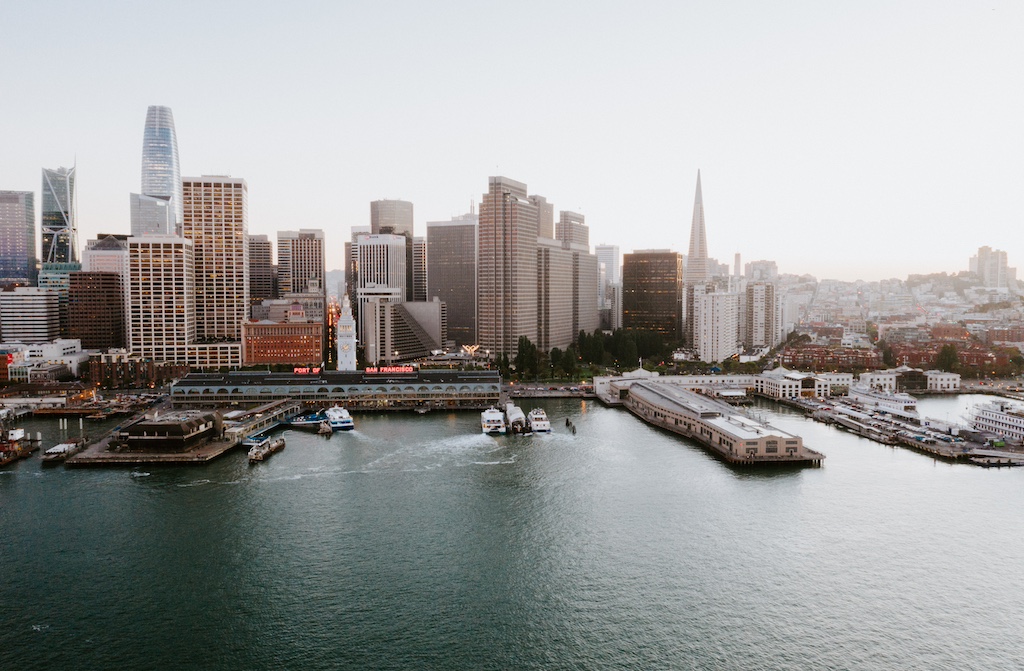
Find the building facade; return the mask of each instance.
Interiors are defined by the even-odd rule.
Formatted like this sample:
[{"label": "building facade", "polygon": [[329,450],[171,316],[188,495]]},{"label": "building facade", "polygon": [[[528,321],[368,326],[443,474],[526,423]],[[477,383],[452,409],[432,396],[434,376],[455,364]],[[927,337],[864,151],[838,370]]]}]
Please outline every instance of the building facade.
[{"label": "building facade", "polygon": [[76,181],[76,171],[74,167],[69,169],[61,167],[55,170],[42,169],[42,253],[41,258],[43,263],[74,263],[78,261],[77,238],[77,205],[75,185]]},{"label": "building facade", "polygon": [[11,290],[0,292],[0,336],[4,342],[20,342],[31,344],[51,341],[60,337],[58,297],[56,291],[38,287],[18,287]]},{"label": "building facade", "polygon": [[477,233],[478,219],[476,214],[470,213],[447,221],[427,222],[427,299],[439,298],[448,305],[448,333],[455,346],[476,344],[477,264]]},{"label": "building facade", "polygon": [[276,270],[273,253],[272,244],[267,235],[250,235],[248,239],[249,253],[249,296],[250,306],[258,304],[264,300],[277,298],[278,294],[276,286]]},{"label": "building facade", "polygon": [[240,341],[241,327],[249,311],[248,290],[247,185],[244,179],[218,176],[195,177],[182,180],[184,237],[193,243],[195,289],[196,335],[197,341]]},{"label": "building facade", "polygon": [[35,194],[31,192],[15,191],[0,191],[0,288],[10,284],[32,285],[36,282]]},{"label": "building facade", "polygon": [[157,362],[188,362],[188,346],[196,341],[195,277],[194,246],[192,239],[164,236],[146,236],[128,238],[129,276],[128,286],[130,309],[128,321],[130,353],[140,358]]},{"label": "building facade", "polygon": [[124,286],[121,275],[115,272],[94,272],[78,271],[69,274],[68,315],[70,338],[81,340],[83,349],[100,350],[126,347]]},{"label": "building facade", "polygon": [[405,268],[406,274],[405,282],[403,287],[406,300],[412,300],[415,294],[414,283],[415,264],[414,257],[414,234],[413,203],[400,200],[379,200],[370,202],[371,218],[371,235],[402,235],[406,240],[405,252],[406,256]]},{"label": "building facade", "polygon": [[667,250],[639,250],[623,256],[622,279],[622,328],[656,331],[671,342],[681,339],[682,323],[683,262],[681,254]]}]

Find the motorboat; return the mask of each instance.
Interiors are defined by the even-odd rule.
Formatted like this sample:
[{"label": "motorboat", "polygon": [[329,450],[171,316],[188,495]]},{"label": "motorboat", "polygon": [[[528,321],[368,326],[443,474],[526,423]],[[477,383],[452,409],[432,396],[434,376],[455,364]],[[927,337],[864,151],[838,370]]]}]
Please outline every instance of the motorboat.
[{"label": "motorboat", "polygon": [[544,433],[551,432],[551,425],[545,411],[541,408],[534,408],[527,414],[527,420],[531,431],[535,433]]},{"label": "motorboat", "polygon": [[481,422],[482,432],[486,434],[506,434],[506,428],[504,414],[496,408],[492,407],[485,410],[481,413]]},{"label": "motorboat", "polygon": [[337,405],[330,408],[325,411],[326,418],[330,426],[333,431],[346,431],[354,429],[354,423],[348,410]]},{"label": "motorboat", "polygon": [[506,405],[506,410],[507,426],[510,431],[515,434],[521,434],[528,432],[528,426],[525,415],[521,409],[510,401]]}]

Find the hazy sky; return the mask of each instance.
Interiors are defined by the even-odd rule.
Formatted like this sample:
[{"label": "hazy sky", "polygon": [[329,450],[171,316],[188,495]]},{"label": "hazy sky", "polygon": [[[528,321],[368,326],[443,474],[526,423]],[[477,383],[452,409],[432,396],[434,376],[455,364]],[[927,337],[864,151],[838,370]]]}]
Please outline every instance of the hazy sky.
[{"label": "hazy sky", "polygon": [[962,271],[981,244],[1008,251],[1010,264],[1024,267],[1024,7],[1020,0],[887,2],[445,2],[7,2],[0,16],[3,101],[0,105],[0,189],[40,191],[40,169],[78,163],[80,243],[101,232],[129,232],[129,193],[139,191],[143,128],[148,104],[169,105],[175,117],[183,175],[228,174],[248,180],[250,233],[311,227],[326,230],[328,267],[340,268],[350,226],[369,224],[369,201],[396,197],[414,202],[417,235],[425,234],[425,222],[463,213],[486,190],[488,175],[507,175],[562,208],[585,214],[593,243],[618,244],[622,249],[671,248],[686,253],[697,169],[701,169],[710,254],[721,261],[775,259],[781,271],[844,279],[902,277],[910,272]]}]

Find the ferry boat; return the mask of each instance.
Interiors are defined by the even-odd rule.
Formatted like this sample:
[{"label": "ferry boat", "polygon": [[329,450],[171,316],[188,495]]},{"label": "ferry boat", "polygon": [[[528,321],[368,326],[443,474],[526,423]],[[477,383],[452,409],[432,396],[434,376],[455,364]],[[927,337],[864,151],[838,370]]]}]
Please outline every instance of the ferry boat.
[{"label": "ferry boat", "polygon": [[541,408],[534,408],[528,413],[527,418],[530,430],[535,433],[544,433],[551,432],[551,425],[545,411]]},{"label": "ferry boat", "polygon": [[293,428],[312,430],[318,430],[322,422],[327,421],[326,414],[321,410],[297,417],[289,421],[289,426]]},{"label": "ferry boat", "polygon": [[0,466],[3,466],[19,459],[23,459],[29,457],[31,453],[39,448],[33,446],[30,441],[25,438],[25,430],[19,428],[8,430],[6,436],[0,440]]},{"label": "ferry boat", "polygon": [[248,453],[248,457],[250,464],[264,461],[271,455],[284,449],[285,445],[284,437],[273,440],[266,438],[251,447]]},{"label": "ferry boat", "polygon": [[515,434],[521,434],[528,432],[528,426],[526,417],[522,410],[511,402],[506,403],[506,414],[508,430]]},{"label": "ferry boat", "polygon": [[1021,406],[1004,401],[993,401],[976,406],[970,419],[971,427],[975,430],[995,434],[1015,443],[1024,442],[1024,410]]},{"label": "ferry boat", "polygon": [[333,431],[346,431],[354,429],[354,423],[347,409],[337,405],[330,408],[325,411],[326,418],[330,426]]},{"label": "ferry boat", "polygon": [[491,407],[481,413],[481,420],[482,432],[486,434],[506,434],[506,429],[504,415],[501,411],[493,407]]}]

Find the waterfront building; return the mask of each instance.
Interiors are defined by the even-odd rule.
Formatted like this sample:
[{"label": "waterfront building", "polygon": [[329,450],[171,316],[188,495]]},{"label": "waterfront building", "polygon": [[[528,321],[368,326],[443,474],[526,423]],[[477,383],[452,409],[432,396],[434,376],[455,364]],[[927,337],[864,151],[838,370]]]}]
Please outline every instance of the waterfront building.
[{"label": "waterfront building", "polygon": [[85,349],[100,350],[125,347],[127,343],[125,332],[125,307],[123,277],[118,273],[99,271],[90,272],[79,271],[70,273],[68,295],[68,317],[70,338],[79,340]]},{"label": "waterfront building", "polygon": [[10,284],[30,285],[36,283],[36,273],[35,196],[34,192],[16,191],[0,191],[0,288]]},{"label": "waterfront building", "polygon": [[537,285],[538,208],[528,197],[526,184],[504,177],[489,177],[489,190],[483,197],[479,214],[477,266],[477,334],[481,348],[492,355],[515,355],[520,336],[537,343],[538,290]]},{"label": "waterfront building", "polygon": [[975,407],[970,419],[971,427],[977,431],[988,432],[1012,441],[1018,444],[1024,442],[1024,409],[1020,405],[1000,400],[981,404]]},{"label": "waterfront building", "polygon": [[413,203],[400,200],[379,200],[370,202],[371,218],[371,235],[398,235],[405,238],[405,279],[403,287],[406,300],[413,300],[414,292],[414,236]]},{"label": "waterfront building", "polygon": [[240,341],[242,324],[249,311],[248,289],[247,198],[247,185],[244,179],[224,176],[204,176],[193,178],[186,178],[182,180],[184,237],[193,243],[196,342]]},{"label": "waterfront building", "polygon": [[128,286],[130,310],[128,319],[129,348],[132,355],[160,362],[188,362],[188,346],[196,341],[196,329],[194,244],[191,239],[168,236],[144,236],[128,238],[129,276]]},{"label": "waterfront building", "polygon": [[43,263],[76,263],[78,259],[77,240],[77,202],[75,186],[76,178],[76,168],[60,168],[54,170],[42,169],[42,254],[41,259]]},{"label": "waterfront building", "polygon": [[357,346],[356,331],[356,323],[352,313],[351,304],[347,294],[342,297],[341,313],[336,325],[337,357],[337,371],[355,371],[357,367],[356,350]]},{"label": "waterfront building", "polygon": [[276,277],[277,270],[274,261],[272,244],[267,235],[250,235],[248,239],[249,253],[249,293],[250,309],[264,300],[277,298]]},{"label": "waterfront building", "polygon": [[293,399],[309,405],[323,407],[336,404],[353,409],[378,410],[431,409],[484,409],[498,403],[501,391],[501,378],[497,371],[418,370],[412,366],[377,366],[354,372],[332,371],[314,368],[298,373],[233,372],[225,374],[209,373],[191,373],[170,386],[170,398],[174,408],[207,407],[214,405],[246,405],[276,400]]},{"label": "waterfront building", "polygon": [[204,411],[177,411],[177,412],[153,414],[138,422],[125,423],[124,427],[116,430],[111,441],[112,446],[119,446],[125,452],[183,452],[200,446],[219,436],[222,432],[223,422],[220,413]]},{"label": "waterfront building", "polygon": [[50,289],[38,287],[18,287],[0,292],[0,333],[4,342],[12,342],[16,341],[31,344],[51,341],[60,337],[59,302],[57,293]]},{"label": "waterfront building", "polygon": [[[171,108],[164,106],[148,106],[143,141],[141,173],[141,195],[155,198],[166,202],[170,210],[168,230],[152,232],[181,236],[183,228],[183,187],[180,170],[176,133]],[[147,203],[144,217],[139,220],[140,232],[135,231],[136,220],[132,219],[132,235],[138,238],[152,233],[143,229],[159,222],[158,212],[159,203],[154,200]]]},{"label": "waterfront building", "polygon": [[158,196],[132,193],[130,197],[130,224],[132,236],[140,236],[160,234],[165,235],[176,235],[180,228],[175,220],[176,214],[170,196]]},{"label": "waterfront building", "polygon": [[446,221],[427,222],[427,299],[438,298],[448,306],[448,333],[455,346],[476,344],[477,258],[477,239],[478,217],[472,212]]},{"label": "waterfront building", "polygon": [[682,326],[681,315],[683,283],[683,263],[681,254],[667,250],[638,250],[623,256],[622,279],[622,328],[657,331],[668,341],[680,340]]},{"label": "waterfront building", "polygon": [[686,345],[692,348],[696,347],[696,339],[694,313],[694,287],[708,283],[711,279],[711,271],[708,258],[700,172],[698,171],[690,236],[689,246],[684,277],[685,293],[685,303],[683,307],[683,317],[684,321],[683,338]]}]

